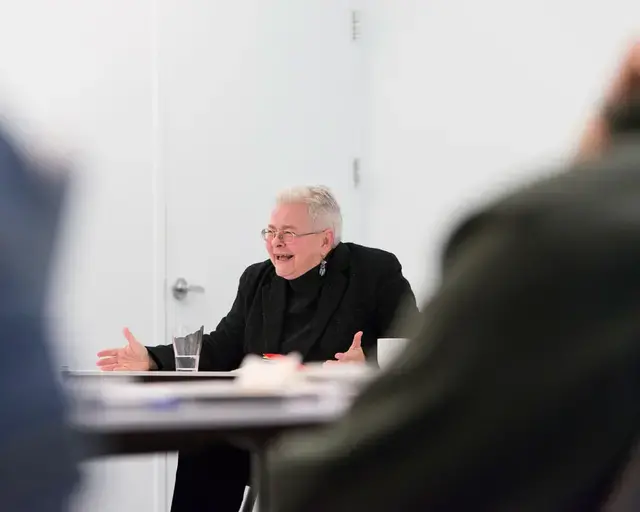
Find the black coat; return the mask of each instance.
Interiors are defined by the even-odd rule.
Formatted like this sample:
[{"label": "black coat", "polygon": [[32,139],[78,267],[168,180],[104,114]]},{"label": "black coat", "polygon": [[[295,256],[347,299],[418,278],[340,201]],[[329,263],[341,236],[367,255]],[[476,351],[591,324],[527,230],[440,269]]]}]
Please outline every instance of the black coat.
[{"label": "black coat", "polygon": [[[310,337],[298,349],[305,362],[333,359],[336,353],[348,350],[357,331],[363,331],[362,346],[368,359],[375,360],[376,339],[387,336],[400,336],[401,332],[394,331],[394,325],[406,325],[406,322],[394,322],[397,313],[411,316],[417,312],[416,302],[408,281],[403,277],[400,263],[394,255],[388,252],[351,243],[340,243],[333,251],[328,261]],[[276,275],[273,264],[268,260],[248,267],[241,276],[237,296],[229,312],[213,332],[204,336],[199,369],[205,371],[228,371],[238,368],[244,356],[250,354],[279,353],[286,301],[287,281]],[[171,344],[147,348],[160,369],[175,370],[173,349]]]},{"label": "black coat", "polygon": [[494,204],[464,224],[452,238],[446,250],[442,286],[423,312],[423,329],[392,368],[361,395],[345,419],[315,434],[285,442],[271,458],[269,481],[273,483],[274,510],[279,512],[414,511],[457,511],[582,512],[598,510],[640,432],[640,138],[614,150],[607,157],[522,190]]}]

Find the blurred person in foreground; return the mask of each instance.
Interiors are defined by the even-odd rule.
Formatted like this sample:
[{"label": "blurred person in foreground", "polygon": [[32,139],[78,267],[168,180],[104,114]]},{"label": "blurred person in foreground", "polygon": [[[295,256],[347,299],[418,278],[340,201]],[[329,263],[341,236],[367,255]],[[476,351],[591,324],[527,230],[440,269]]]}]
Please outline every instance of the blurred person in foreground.
[{"label": "blurred person in foreground", "polygon": [[596,511],[607,501],[640,431],[640,86],[640,43],[631,49],[606,99],[606,106],[584,133],[578,162],[562,173],[507,196],[463,223],[444,249],[442,285],[423,312],[421,332],[394,366],[366,389],[343,420],[317,433],[283,438],[268,456],[270,495],[276,512],[406,511]]},{"label": "blurred person in foreground", "polygon": [[64,405],[61,393],[51,365],[47,346],[48,336],[43,313],[51,258],[63,195],[64,179],[56,179],[49,168],[19,149],[4,129],[0,129],[0,346],[2,353],[0,365],[0,509],[9,512],[58,512],[66,510],[68,499],[78,477],[72,442],[63,415]]},{"label": "blurred person in foreground", "polygon": [[[287,190],[278,195],[268,223],[262,234],[268,259],[248,266],[240,278],[237,295],[230,311],[210,334],[204,336],[199,369],[223,371],[237,370],[246,354],[299,353],[305,362],[323,362],[327,364],[353,364],[376,360],[376,342],[379,337],[398,334],[394,320],[401,309],[411,315],[418,314],[415,297],[395,255],[382,250],[342,241],[342,216],[338,202],[327,187],[307,186]],[[238,512],[249,477],[250,458],[248,452],[225,444],[220,444],[196,452],[180,452],[171,510],[175,512]],[[97,365],[105,370],[176,370],[172,344],[146,348],[126,330],[128,343],[125,347],[100,351]]]}]

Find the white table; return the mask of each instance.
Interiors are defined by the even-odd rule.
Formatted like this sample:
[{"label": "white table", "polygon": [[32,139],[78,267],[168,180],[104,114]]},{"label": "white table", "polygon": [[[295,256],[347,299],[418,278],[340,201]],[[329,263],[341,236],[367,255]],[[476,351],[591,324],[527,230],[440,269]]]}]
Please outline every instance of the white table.
[{"label": "white table", "polygon": [[[268,512],[269,502],[262,455],[268,441],[288,430],[314,427],[334,421],[342,415],[350,404],[350,397],[320,386],[316,394],[306,389],[303,394],[284,393],[280,395],[229,397],[209,397],[205,399],[168,401],[168,403],[111,405],[85,399],[76,405],[69,416],[74,430],[87,441],[90,458],[118,454],[136,454],[156,452],[196,450],[216,442],[229,442],[252,452],[253,489],[258,490],[260,502],[259,507],[262,512]],[[144,386],[148,391],[155,385],[178,388],[186,389],[195,382],[198,389],[207,384],[200,379],[213,379],[223,386],[228,387],[235,374],[223,372],[65,372],[66,383],[91,383],[94,390],[105,384],[120,382],[137,387]]]},{"label": "white table", "polygon": [[235,378],[237,371],[226,372],[210,371],[186,371],[182,372],[178,371],[110,371],[90,370],[72,371],[68,370],[65,373],[72,377],[110,378],[133,377],[179,377],[184,376],[188,378]]},{"label": "white table", "polygon": [[76,371],[64,370],[62,373],[65,379],[128,379],[147,382],[186,380],[195,379],[209,379],[213,380],[222,379],[233,379],[237,377],[237,372],[197,371],[199,372],[173,371],[102,371],[98,370]]}]

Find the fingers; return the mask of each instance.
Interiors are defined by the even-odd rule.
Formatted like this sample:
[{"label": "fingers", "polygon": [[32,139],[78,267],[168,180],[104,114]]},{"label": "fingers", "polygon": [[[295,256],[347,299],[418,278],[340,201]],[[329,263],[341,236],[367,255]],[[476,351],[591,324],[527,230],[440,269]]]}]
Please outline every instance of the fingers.
[{"label": "fingers", "polygon": [[118,352],[119,349],[107,349],[101,351],[97,353],[97,357],[101,358],[106,357],[113,357],[117,356]]},{"label": "fingers", "polygon": [[123,328],[123,333],[129,345],[135,345],[139,344],[139,343],[135,337],[127,327]]},{"label": "fingers", "polygon": [[362,331],[358,331],[355,335],[352,343],[350,347],[350,350],[356,349],[360,349],[361,347],[361,340],[363,333]]},{"label": "fingers", "polygon": [[105,357],[103,358],[98,360],[96,363],[97,366],[102,367],[113,365],[117,365],[117,357]]},{"label": "fingers", "polygon": [[329,360],[322,364],[325,366],[332,364],[338,364],[342,362],[349,362],[354,356],[352,351],[361,351],[361,341],[363,333],[362,331],[358,331],[354,336],[353,341],[347,352],[339,352],[334,355],[336,360]]},{"label": "fingers", "polygon": [[328,360],[323,363],[323,367],[331,366],[332,365],[341,364],[340,361]]}]

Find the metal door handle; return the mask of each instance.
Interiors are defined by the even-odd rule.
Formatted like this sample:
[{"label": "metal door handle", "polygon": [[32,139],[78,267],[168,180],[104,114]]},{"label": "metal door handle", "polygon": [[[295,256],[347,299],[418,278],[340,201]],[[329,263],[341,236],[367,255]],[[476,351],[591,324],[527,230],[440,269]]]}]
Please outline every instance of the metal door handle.
[{"label": "metal door handle", "polygon": [[177,279],[172,288],[173,297],[177,300],[182,300],[186,297],[189,292],[204,293],[205,291],[204,287],[197,285],[189,285],[186,279],[181,277]]}]

